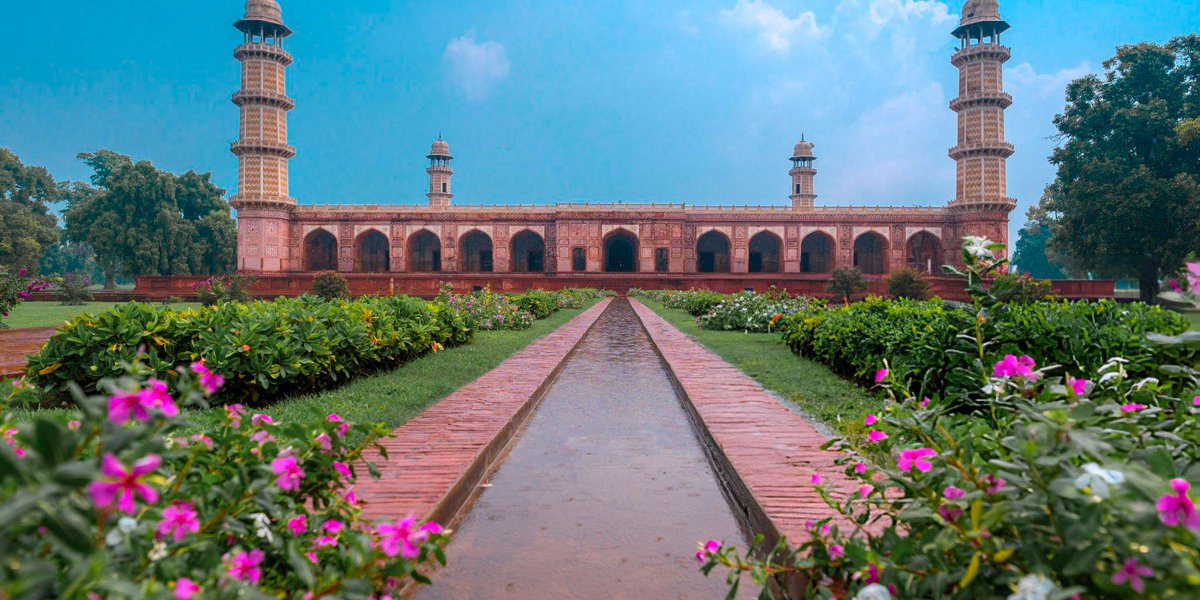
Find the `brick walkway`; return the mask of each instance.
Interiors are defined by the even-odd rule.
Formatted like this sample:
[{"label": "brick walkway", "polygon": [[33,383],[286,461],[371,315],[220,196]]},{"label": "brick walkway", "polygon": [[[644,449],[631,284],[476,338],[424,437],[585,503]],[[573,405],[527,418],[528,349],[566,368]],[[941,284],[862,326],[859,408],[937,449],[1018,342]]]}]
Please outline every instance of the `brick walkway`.
[{"label": "brick walkway", "polygon": [[561,327],[522,350],[495,368],[395,430],[383,443],[390,459],[373,456],[381,471],[381,479],[361,478],[357,490],[367,518],[396,518],[414,514],[424,520],[453,523],[463,507],[470,502],[478,486],[502,456],[508,443],[519,430],[567,357],[612,300],[605,299]]},{"label": "brick walkway", "polygon": [[26,366],[26,356],[37,353],[48,339],[54,334],[57,328],[51,327],[45,328],[31,328],[0,330],[0,377],[18,377],[24,374],[24,370]]},{"label": "brick walkway", "polygon": [[[755,381],[680,331],[637,300],[629,300],[673,373],[705,435],[722,450],[712,456],[736,501],[748,516],[753,532],[766,534],[768,543],[774,543],[775,534],[782,534],[793,540],[806,539],[805,521],[827,518],[833,513],[816,492],[811,482],[813,473],[821,473],[827,488],[857,490],[857,483],[846,476],[834,462],[838,454],[820,448],[828,440],[803,418],[784,407]],[[850,525],[838,519],[843,531]]]}]

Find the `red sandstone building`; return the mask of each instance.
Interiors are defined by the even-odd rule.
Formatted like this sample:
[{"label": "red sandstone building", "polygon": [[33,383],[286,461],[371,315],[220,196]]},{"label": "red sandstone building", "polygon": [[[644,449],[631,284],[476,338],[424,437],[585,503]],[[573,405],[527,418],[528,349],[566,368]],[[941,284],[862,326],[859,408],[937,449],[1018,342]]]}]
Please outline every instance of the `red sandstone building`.
[{"label": "red sandstone building", "polygon": [[234,54],[242,65],[241,89],[232,99],[240,109],[240,138],[230,148],[239,159],[238,192],[231,198],[239,218],[238,270],[281,281],[308,280],[303,274],[332,269],[349,274],[358,292],[400,287],[405,291],[428,292],[440,280],[513,289],[539,285],[653,286],[704,283],[718,289],[781,284],[797,289],[805,282],[819,283],[834,268],[853,267],[875,276],[906,266],[937,273],[941,264],[959,263],[961,238],[969,234],[1007,242],[1008,216],[1017,203],[1006,195],[1006,160],[1015,150],[1005,141],[1004,112],[1013,99],[1003,91],[1002,66],[1011,56],[999,37],[1010,26],[1000,17],[998,0],[968,0],[960,25],[953,33],[961,42],[950,62],[959,69],[959,96],[949,104],[958,116],[958,144],[948,153],[957,163],[957,194],[947,205],[920,207],[833,206],[816,203],[813,144],[801,139],[791,155],[789,203],[763,206],[689,206],[681,204],[561,204],[488,206],[453,203],[451,151],[445,140],[434,141],[429,156],[427,205],[299,205],[289,194],[288,161],[297,151],[287,143],[287,115],[295,103],[286,95],[285,72],[294,59],[283,43],[291,34],[276,0],[248,0],[245,17],[234,24],[245,36]]}]

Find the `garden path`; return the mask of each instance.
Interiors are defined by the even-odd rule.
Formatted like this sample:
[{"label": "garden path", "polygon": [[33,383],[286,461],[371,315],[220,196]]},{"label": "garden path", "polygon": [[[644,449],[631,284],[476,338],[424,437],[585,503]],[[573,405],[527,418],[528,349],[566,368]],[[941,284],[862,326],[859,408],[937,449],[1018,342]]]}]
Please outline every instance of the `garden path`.
[{"label": "garden path", "polygon": [[55,327],[0,330],[0,378],[9,377],[18,377],[22,375],[26,366],[26,357],[39,351],[44,344],[56,331]]}]

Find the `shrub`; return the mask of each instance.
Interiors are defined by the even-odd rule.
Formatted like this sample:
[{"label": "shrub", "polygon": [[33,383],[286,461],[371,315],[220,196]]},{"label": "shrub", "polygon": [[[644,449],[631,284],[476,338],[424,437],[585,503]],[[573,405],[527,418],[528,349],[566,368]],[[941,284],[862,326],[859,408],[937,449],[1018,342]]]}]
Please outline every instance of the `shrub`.
[{"label": "shrub", "polygon": [[507,297],[488,288],[470,294],[458,295],[453,293],[450,285],[443,283],[440,287],[440,291],[437,301],[450,309],[461,313],[471,329],[483,331],[500,330],[526,330],[533,326],[534,316],[521,309]]},{"label": "shrub", "polygon": [[557,304],[560,309],[577,309],[582,308],[587,304],[595,301],[610,295],[614,295],[614,292],[607,290],[601,290],[590,288],[567,288],[556,292],[557,300]]},{"label": "shrub", "polygon": [[0,596],[18,598],[268,598],[331,597],[366,598],[374,594],[393,593],[410,581],[429,582],[425,573],[435,560],[443,564],[446,536],[437,524],[420,525],[409,520],[372,524],[363,517],[353,487],[362,468],[377,474],[376,466],[363,462],[363,452],[389,431],[350,423],[333,414],[305,423],[276,423],[263,415],[248,415],[240,405],[227,407],[224,423],[198,434],[190,429],[180,406],[207,407],[205,396],[221,386],[220,376],[199,365],[179,365],[175,397],[137,366],[130,375],[100,383],[105,394],[89,397],[73,392],[80,419],[65,424],[46,413],[36,413],[19,423],[9,407],[31,393],[15,386],[0,404],[0,526],[4,560],[0,568]]},{"label": "shrub", "polygon": [[[29,299],[32,293],[46,289],[52,285],[52,281],[31,276],[26,269],[22,268],[14,272],[0,266],[0,319],[7,317],[12,309],[19,303]],[[0,328],[5,327],[0,322]]]},{"label": "shrub", "polygon": [[198,301],[205,305],[210,306],[226,302],[245,302],[251,299],[250,288],[258,279],[251,275],[244,275],[240,275],[212,277],[194,287]]},{"label": "shrub", "polygon": [[[1050,376],[1051,369],[1036,371],[1030,357],[1008,356],[976,375],[976,387],[948,403],[925,402],[884,380],[891,399],[874,424],[875,441],[863,435],[834,442],[847,476],[860,487],[840,490],[817,487],[830,509],[829,517],[812,523],[810,538],[781,542],[767,559],[748,558],[714,540],[700,552],[705,574],[721,564],[733,570],[731,582],[747,571],[759,582],[772,577],[802,583],[795,596],[817,598],[1031,598],[1192,598],[1200,571],[1200,522],[1194,485],[1200,484],[1200,415],[1197,371],[1189,371],[1186,397],[1155,381],[1134,377],[1117,358],[1099,367],[1097,381]],[[994,409],[982,416],[960,416],[947,411],[953,403],[987,404]]]},{"label": "shrub", "polygon": [[60,328],[37,355],[30,357],[26,374],[50,400],[66,400],[69,386],[76,383],[93,393],[102,379],[119,376],[127,363],[140,359],[153,376],[173,385],[178,377],[175,365],[202,360],[229,378],[221,398],[246,398],[254,402],[290,393],[314,390],[378,368],[391,366],[440,348],[469,343],[473,332],[462,315],[448,308],[407,297],[366,297],[353,301],[328,302],[310,298],[220,304],[216,306],[176,312],[165,306],[127,303],[95,316],[85,313]]},{"label": "shrub", "polygon": [[348,282],[343,274],[333,271],[325,271],[317,274],[314,278],[311,290],[312,294],[322,299],[329,300],[348,298],[350,295]]},{"label": "shrub", "polygon": [[684,292],[676,291],[666,291],[657,293],[648,297],[664,304],[668,308],[683,310],[695,317],[699,317],[708,313],[715,307],[729,298],[727,295],[709,291],[692,289]]},{"label": "shrub", "polygon": [[91,279],[85,275],[75,272],[70,272],[63,275],[58,284],[58,295],[62,305],[70,305],[74,306],[83,305],[85,302],[93,300],[93,296],[89,289],[92,284]]},{"label": "shrub", "polygon": [[522,294],[509,296],[509,299],[521,309],[531,314],[537,319],[543,319],[547,318],[559,310],[558,297],[556,293],[540,290],[532,290]]},{"label": "shrub", "polygon": [[1033,279],[1029,274],[1018,275],[1005,273],[996,276],[992,281],[989,293],[996,301],[1006,303],[1028,303],[1051,300],[1055,299],[1051,281]]},{"label": "shrub", "polygon": [[708,313],[699,318],[699,325],[705,329],[764,333],[778,331],[785,318],[814,306],[823,306],[823,302],[807,298],[790,298],[783,296],[742,292],[717,305]]},{"label": "shrub", "polygon": [[900,298],[920,300],[927,300],[932,296],[931,286],[925,273],[914,269],[905,268],[894,271],[890,274],[887,280],[888,293],[895,298]]},{"label": "shrub", "polygon": [[842,268],[834,270],[831,274],[831,278],[827,290],[843,300],[844,303],[849,303],[853,295],[866,289],[868,284],[867,280],[863,273],[857,269],[851,268]]}]

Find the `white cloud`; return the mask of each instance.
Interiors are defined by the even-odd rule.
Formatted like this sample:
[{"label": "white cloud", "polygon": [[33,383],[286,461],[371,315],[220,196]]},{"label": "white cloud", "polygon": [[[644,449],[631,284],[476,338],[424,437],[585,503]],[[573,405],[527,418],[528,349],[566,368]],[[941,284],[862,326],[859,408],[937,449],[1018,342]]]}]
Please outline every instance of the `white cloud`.
[{"label": "white cloud", "polygon": [[879,26],[885,25],[894,20],[901,20],[906,21],[914,19],[920,20],[926,19],[935,24],[941,24],[954,21],[955,17],[946,4],[932,0],[870,0],[867,15],[871,22]]},{"label": "white cloud", "polygon": [[1006,77],[1012,91],[1029,91],[1043,98],[1053,97],[1057,99],[1064,97],[1066,88],[1069,83],[1086,75],[1092,73],[1091,65],[1085,61],[1074,67],[1065,68],[1053,73],[1038,73],[1031,64],[1027,62],[1007,69]]},{"label": "white cloud", "polygon": [[757,38],[772,51],[782,54],[789,53],[794,42],[813,43],[828,37],[831,31],[828,27],[822,27],[817,21],[815,14],[811,11],[807,11],[794,18],[788,16],[781,10],[761,0],[740,0],[735,7],[721,10],[721,19],[723,23],[737,28],[757,31]]},{"label": "white cloud", "polygon": [[510,70],[510,64],[503,45],[494,41],[477,42],[475,30],[471,30],[461,37],[451,40],[444,53],[443,59],[448,64],[451,81],[471,100],[481,100],[487,97],[493,86],[508,77]]}]

